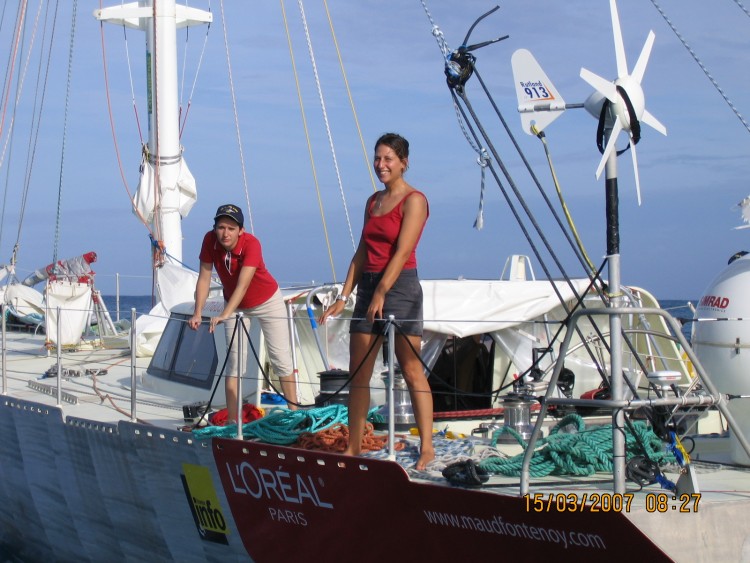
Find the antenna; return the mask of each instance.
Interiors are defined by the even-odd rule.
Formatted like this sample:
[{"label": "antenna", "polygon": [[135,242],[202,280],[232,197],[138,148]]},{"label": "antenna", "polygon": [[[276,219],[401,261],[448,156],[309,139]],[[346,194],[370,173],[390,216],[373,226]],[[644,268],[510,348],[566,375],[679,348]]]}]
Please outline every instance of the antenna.
[{"label": "antenna", "polygon": [[[615,149],[617,138],[623,130],[629,134],[629,145],[632,157],[638,202],[641,205],[640,186],[635,144],[640,140],[640,122],[643,122],[664,135],[668,134],[665,127],[645,108],[645,98],[641,84],[652,48],[655,34],[650,31],[632,73],[628,73],[626,58],[617,8],[615,0],[610,0],[610,6],[617,67],[617,78],[613,83],[582,67],[579,75],[596,90],[584,103],[584,107],[593,115],[600,120],[598,142],[603,154],[596,171],[596,178],[600,177],[610,155]],[[602,133],[607,135],[606,147],[602,148]]]}]

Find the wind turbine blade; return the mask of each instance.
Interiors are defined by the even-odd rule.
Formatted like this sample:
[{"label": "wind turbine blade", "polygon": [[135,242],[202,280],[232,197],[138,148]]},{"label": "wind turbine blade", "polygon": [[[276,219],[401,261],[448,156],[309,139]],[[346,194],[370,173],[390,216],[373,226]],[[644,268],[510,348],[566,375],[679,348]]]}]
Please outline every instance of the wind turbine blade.
[{"label": "wind turbine blade", "polygon": [[655,36],[654,32],[650,31],[631,75],[640,85],[650,56]]},{"label": "wind turbine blade", "polygon": [[613,150],[615,150],[616,141],[619,134],[622,130],[622,126],[619,119],[617,119],[610,135],[605,149],[596,172],[596,178],[599,179],[609,157]]},{"label": "wind turbine blade", "polygon": [[641,121],[645,123],[662,134],[666,136],[667,132],[666,127],[651,114],[645,108],[641,117]]},{"label": "wind turbine blade", "polygon": [[610,6],[614,40],[617,68],[619,79],[628,75],[627,65],[624,46],[619,19],[616,2],[615,0],[610,0]]},{"label": "wind turbine blade", "polygon": [[618,93],[615,84],[603,78],[584,68],[581,68],[580,77],[590,85],[613,103],[618,103]]},{"label": "wind turbine blade", "polygon": [[632,161],[634,170],[634,176],[637,195],[638,206],[642,205],[641,204],[641,198],[639,178],[639,174],[637,160],[636,145],[632,141],[631,137],[630,149],[632,157]]}]

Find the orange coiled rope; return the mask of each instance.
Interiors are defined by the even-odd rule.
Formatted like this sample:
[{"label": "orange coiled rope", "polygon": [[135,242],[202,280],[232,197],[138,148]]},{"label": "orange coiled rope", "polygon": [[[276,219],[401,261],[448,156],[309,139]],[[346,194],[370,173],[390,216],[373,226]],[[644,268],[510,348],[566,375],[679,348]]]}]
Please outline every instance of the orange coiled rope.
[{"label": "orange coiled rope", "polygon": [[[302,448],[306,449],[340,453],[346,450],[349,442],[349,430],[348,426],[342,423],[338,423],[326,429],[313,433],[308,432],[300,434],[296,445]],[[386,445],[388,439],[387,435],[375,435],[373,425],[368,422],[365,427],[365,432],[362,441],[362,451],[378,451],[383,449]],[[396,443],[396,450],[400,450],[404,448],[404,443]]]}]

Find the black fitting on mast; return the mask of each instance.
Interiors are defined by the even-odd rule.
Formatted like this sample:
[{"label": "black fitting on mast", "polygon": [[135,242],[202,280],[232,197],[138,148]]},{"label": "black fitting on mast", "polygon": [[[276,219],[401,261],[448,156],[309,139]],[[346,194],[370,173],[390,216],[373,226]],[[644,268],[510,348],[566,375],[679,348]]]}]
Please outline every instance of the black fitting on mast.
[{"label": "black fitting on mast", "polygon": [[444,71],[446,75],[448,84],[451,89],[457,89],[461,91],[464,85],[473,74],[476,57],[470,52],[483,47],[500,41],[510,37],[507,35],[494,39],[471,45],[467,45],[470,36],[473,30],[481,20],[498,10],[500,6],[496,6],[478,18],[472,25],[467,33],[462,45],[450,53],[446,59],[445,67]]}]

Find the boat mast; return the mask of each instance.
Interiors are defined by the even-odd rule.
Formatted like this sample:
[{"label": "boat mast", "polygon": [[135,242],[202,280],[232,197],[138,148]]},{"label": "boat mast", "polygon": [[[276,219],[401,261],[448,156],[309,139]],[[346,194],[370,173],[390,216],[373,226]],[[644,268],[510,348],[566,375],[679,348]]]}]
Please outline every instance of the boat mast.
[{"label": "boat mast", "polygon": [[176,4],[175,0],[142,0],[94,11],[94,17],[101,21],[146,31],[147,100],[149,121],[148,158],[154,169],[152,186],[148,186],[154,196],[154,209],[150,221],[151,232],[160,239],[171,262],[182,263],[181,195],[177,185],[183,165],[182,152],[179,136],[179,112],[176,41],[176,29],[212,22],[212,14],[206,11]]}]

